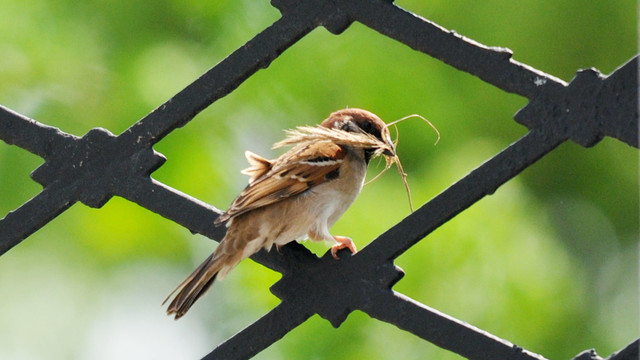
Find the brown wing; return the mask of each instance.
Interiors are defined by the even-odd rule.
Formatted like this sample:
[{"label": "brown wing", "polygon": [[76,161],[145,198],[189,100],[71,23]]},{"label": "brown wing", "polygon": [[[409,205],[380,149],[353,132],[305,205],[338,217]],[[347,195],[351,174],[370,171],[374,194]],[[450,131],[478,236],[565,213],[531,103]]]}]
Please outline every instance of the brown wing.
[{"label": "brown wing", "polygon": [[345,150],[340,146],[328,141],[323,141],[310,144],[302,144],[295,147],[272,162],[271,170],[253,179],[234,201],[228,210],[217,219],[216,223],[225,222],[234,217],[252,210],[272,204],[303,192],[312,187],[332,179],[337,176],[345,155]]}]

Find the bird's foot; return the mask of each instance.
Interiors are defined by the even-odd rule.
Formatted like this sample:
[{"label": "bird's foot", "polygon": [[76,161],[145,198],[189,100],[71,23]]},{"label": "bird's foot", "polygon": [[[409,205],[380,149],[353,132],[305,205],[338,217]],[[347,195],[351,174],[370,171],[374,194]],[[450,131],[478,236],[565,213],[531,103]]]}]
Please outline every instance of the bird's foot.
[{"label": "bird's foot", "polygon": [[357,253],[357,250],[354,243],[350,238],[343,236],[334,236],[334,238],[338,243],[332,246],[331,249],[331,253],[334,259],[340,260],[339,259],[336,252],[342,249],[348,248],[351,252],[353,254]]}]

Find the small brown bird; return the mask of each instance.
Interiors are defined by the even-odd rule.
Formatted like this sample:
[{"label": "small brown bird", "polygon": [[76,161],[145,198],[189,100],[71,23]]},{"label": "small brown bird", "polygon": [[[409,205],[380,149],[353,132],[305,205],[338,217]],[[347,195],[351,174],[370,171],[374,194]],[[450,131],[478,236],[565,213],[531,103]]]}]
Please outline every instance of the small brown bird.
[{"label": "small brown bird", "polygon": [[337,251],[346,247],[354,254],[357,248],[349,237],[334,236],[328,231],[354,201],[362,189],[369,161],[373,156],[385,155],[389,167],[392,159],[397,159],[387,126],[377,115],[365,110],[352,108],[334,112],[317,127],[302,127],[288,132],[289,137],[273,146],[295,145],[292,149],[272,161],[247,151],[245,155],[251,166],[242,172],[250,176],[249,184],[232,203],[229,209],[217,219],[215,223],[225,223],[228,229],[225,236],[212,254],[170,294],[166,301],[177,292],[167,310],[168,315],[175,314],[175,319],[182,317],[192,305],[211,285],[217,277],[221,279],[242,260],[263,248],[270,250],[274,244],[278,247],[307,237],[313,241],[335,241],[330,253],[338,260]]}]

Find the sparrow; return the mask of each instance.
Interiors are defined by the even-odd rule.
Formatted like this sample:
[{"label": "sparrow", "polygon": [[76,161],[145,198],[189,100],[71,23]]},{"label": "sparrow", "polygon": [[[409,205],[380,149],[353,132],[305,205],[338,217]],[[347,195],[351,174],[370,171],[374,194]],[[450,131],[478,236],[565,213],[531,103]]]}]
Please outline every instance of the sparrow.
[{"label": "sparrow", "polygon": [[167,309],[167,314],[180,318],[186,313],[197,299],[207,291],[217,277],[220,281],[242,260],[264,248],[268,251],[275,245],[279,247],[295,240],[330,241],[334,243],[330,250],[333,257],[339,259],[337,251],[347,248],[353,253],[357,252],[355,244],[349,237],[332,235],[329,230],[355,200],[363,187],[368,163],[372,157],[385,155],[389,167],[390,158],[397,158],[387,125],[376,115],[363,109],[351,108],[334,112],[317,127],[300,127],[296,130],[290,130],[288,138],[274,145],[274,148],[290,145],[295,146],[276,159],[270,160],[248,151],[244,154],[251,166],[241,172],[249,176],[249,184],[235,199],[228,209],[215,220],[215,224],[225,224],[227,232],[214,252],[185,279],[167,298],[165,302],[175,294]]}]

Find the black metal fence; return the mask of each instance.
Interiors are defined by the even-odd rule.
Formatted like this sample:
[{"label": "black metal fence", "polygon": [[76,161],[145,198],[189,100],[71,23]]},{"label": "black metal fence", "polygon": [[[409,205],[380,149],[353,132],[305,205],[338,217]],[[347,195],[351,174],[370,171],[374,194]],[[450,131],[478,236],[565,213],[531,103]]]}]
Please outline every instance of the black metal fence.
[{"label": "black metal fence", "polygon": [[[33,120],[4,107],[0,107],[0,138],[9,144],[18,146],[43,158],[46,162],[32,173],[32,178],[44,187],[39,194],[0,220],[0,256],[77,202],[99,209],[115,195],[128,199],[195,232],[216,240],[223,237],[224,229],[213,225],[220,210],[166,186],[149,177],[166,159],[151,148],[175,129],[184,125],[210,104],[231,92],[255,72],[268,65],[285,50],[319,25],[338,35],[355,21],[483,80],[505,91],[526,97],[530,101],[514,118],[529,129],[528,133],[384,233],[354,256],[343,255],[343,261],[335,262],[329,255],[319,258],[298,244],[286,246],[281,254],[259,252],[252,259],[284,275],[270,290],[282,300],[279,305],[249,326],[214,349],[205,359],[249,358],[275,342],[314,314],[319,314],[337,328],[353,310],[360,310],[372,317],[395,325],[439,346],[471,359],[538,359],[542,357],[428,307],[392,290],[393,285],[404,275],[394,264],[394,260],[435,229],[502,185],[568,139],[588,148],[607,135],[638,148],[638,60],[637,56],[606,77],[593,69],[579,71],[570,84],[512,59],[509,49],[485,47],[384,0],[272,0],[272,5],[280,10],[282,17],[201,77],[118,136],[99,127],[80,138]],[[637,340],[607,359],[638,359]],[[592,349],[578,355],[575,359],[601,359]]]}]

